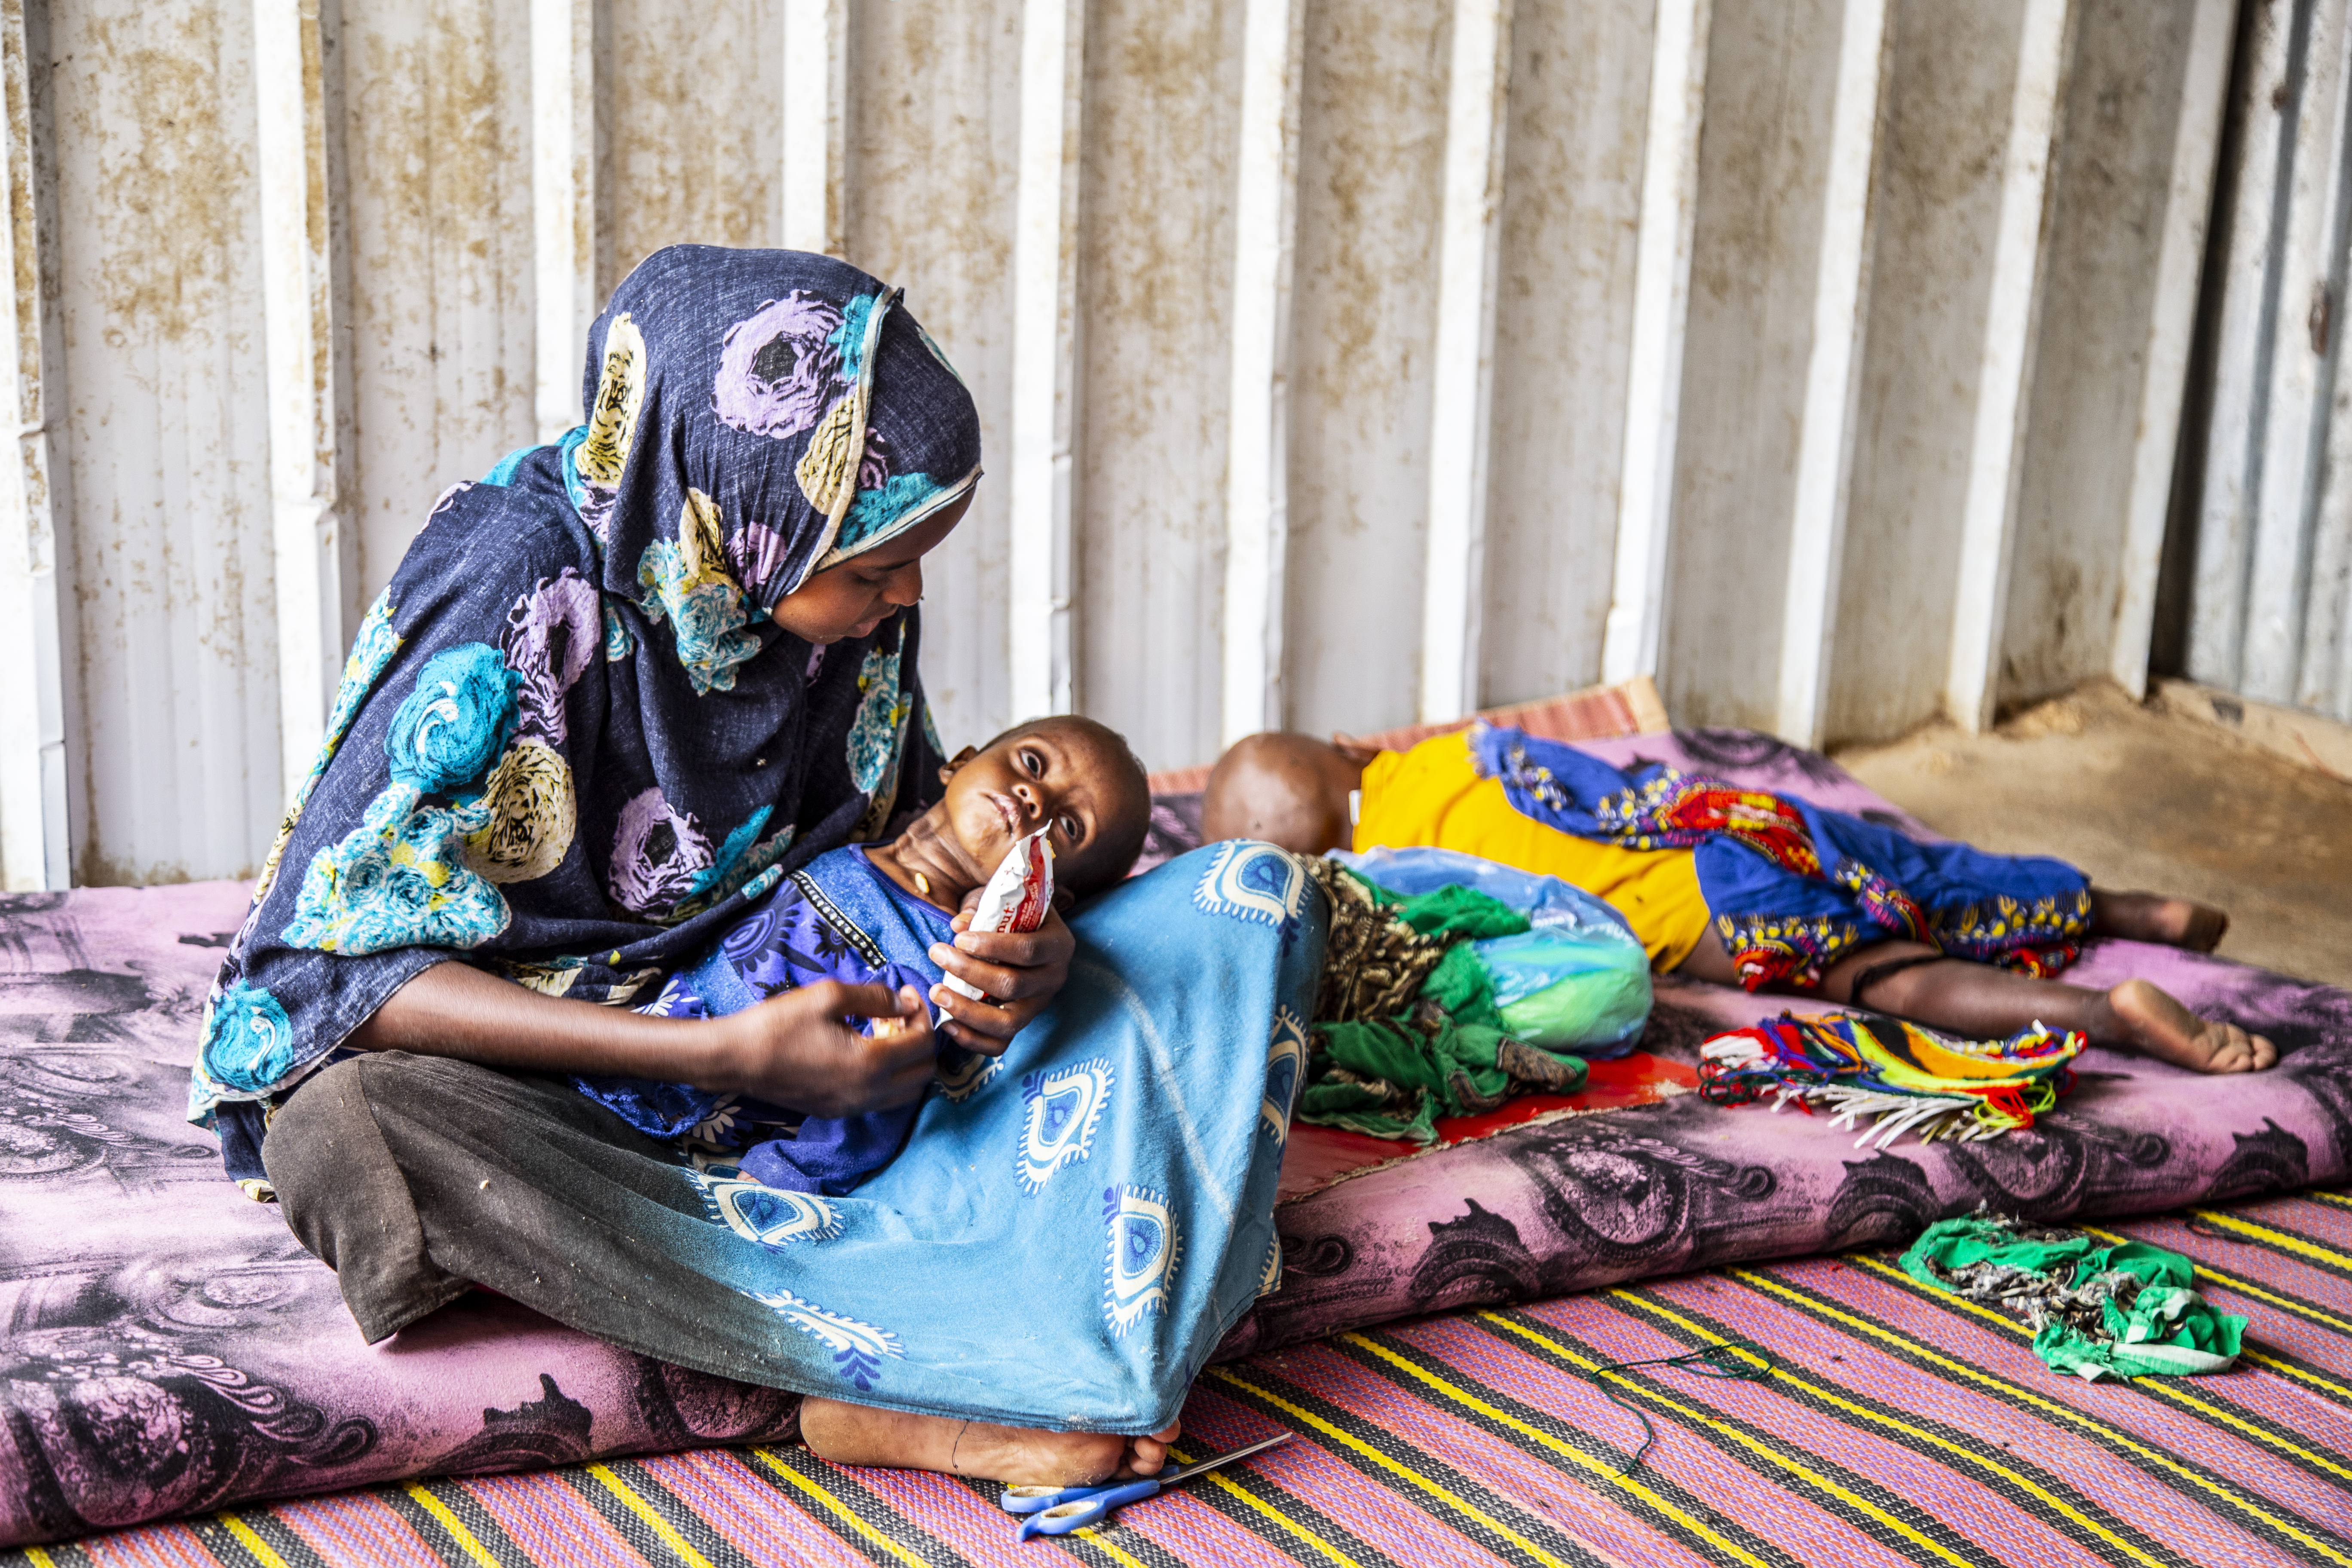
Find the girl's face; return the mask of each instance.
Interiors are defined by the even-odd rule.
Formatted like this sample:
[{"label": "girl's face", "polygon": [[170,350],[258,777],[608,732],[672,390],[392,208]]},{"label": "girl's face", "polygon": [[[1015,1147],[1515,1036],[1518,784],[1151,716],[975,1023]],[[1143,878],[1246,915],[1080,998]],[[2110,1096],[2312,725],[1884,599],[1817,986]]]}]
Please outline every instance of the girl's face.
[{"label": "girl's face", "polygon": [[817,574],[778,602],[772,614],[776,625],[810,644],[824,645],[868,635],[887,616],[921,600],[923,584],[920,560],[953,530],[971,503],[972,491],[899,537]]}]

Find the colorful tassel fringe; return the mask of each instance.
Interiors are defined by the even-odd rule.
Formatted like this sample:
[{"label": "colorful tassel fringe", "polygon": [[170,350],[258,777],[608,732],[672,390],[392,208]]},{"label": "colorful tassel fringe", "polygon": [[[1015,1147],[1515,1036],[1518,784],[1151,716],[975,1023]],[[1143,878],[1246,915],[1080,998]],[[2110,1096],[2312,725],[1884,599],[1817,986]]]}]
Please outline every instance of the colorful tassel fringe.
[{"label": "colorful tassel fringe", "polygon": [[1927,1142],[1940,1136],[1973,1142],[2029,1126],[2073,1085],[2069,1062],[2088,1044],[2083,1034],[2036,1026],[2004,1041],[1951,1040],[1900,1020],[1847,1013],[1806,1016],[1784,1014],[1780,1018],[1712,1037],[1701,1046],[1700,1093],[1713,1104],[1738,1106],[1770,1097],[1774,1111],[1790,1101],[1832,1112],[1832,1127],[1863,1126],[1855,1146],[1885,1148],[1907,1131]]}]

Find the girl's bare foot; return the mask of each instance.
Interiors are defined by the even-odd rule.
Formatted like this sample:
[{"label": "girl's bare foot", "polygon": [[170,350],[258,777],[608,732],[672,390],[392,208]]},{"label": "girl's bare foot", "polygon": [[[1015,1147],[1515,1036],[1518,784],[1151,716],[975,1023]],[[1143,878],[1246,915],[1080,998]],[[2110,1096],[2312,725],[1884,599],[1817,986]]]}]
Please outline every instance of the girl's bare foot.
[{"label": "girl's bare foot", "polygon": [[2093,889],[2094,930],[2103,934],[2175,946],[2200,952],[2211,952],[2229,929],[2227,912],[2184,899],[2138,892],[2119,892]]},{"label": "girl's bare foot", "polygon": [[1091,1486],[1119,1477],[1156,1475],[1167,1462],[1167,1447],[1181,1435],[1177,1425],[1150,1436],[1049,1432],[887,1410],[811,1396],[803,1400],[800,1416],[802,1439],[815,1454],[835,1463],[934,1470],[1002,1481],[1009,1485]]},{"label": "girl's bare foot", "polygon": [[2170,995],[2144,979],[2128,979],[2106,993],[2105,1003],[2120,1027],[2120,1036],[2153,1058],[2203,1073],[2229,1073],[2259,1070],[2272,1067],[2277,1059],[2275,1046],[2265,1037],[2251,1034],[2237,1026],[2198,1016]]}]

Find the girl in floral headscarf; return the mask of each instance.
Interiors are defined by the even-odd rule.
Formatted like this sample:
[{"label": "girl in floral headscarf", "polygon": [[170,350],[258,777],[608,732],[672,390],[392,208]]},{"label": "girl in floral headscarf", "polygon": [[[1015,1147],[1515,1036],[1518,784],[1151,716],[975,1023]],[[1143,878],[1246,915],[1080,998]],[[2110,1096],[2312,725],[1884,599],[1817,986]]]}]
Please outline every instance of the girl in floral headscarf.
[{"label": "girl in floral headscarf", "polygon": [[[651,256],[622,284],[592,330],[583,387],[588,421],[552,445],[525,448],[444,495],[359,630],[312,773],[298,791],[209,998],[191,1089],[191,1120],[218,1130],[229,1174],[265,1198],[280,1166],[310,1171],[286,1129],[333,1127],[324,1104],[276,1123],[294,1095],[331,1100],[354,1080],[319,1069],[356,1052],[378,1052],[420,1117],[465,1099],[502,1105],[534,1084],[491,1068],[708,1081],[821,1114],[848,1114],[911,1101],[929,1080],[936,1040],[927,1018],[870,1040],[845,1020],[901,1014],[884,987],[809,986],[720,1024],[678,1024],[626,1008],[808,858],[866,839],[939,797],[941,755],[917,674],[920,559],[956,526],[980,477],[980,426],[970,393],[893,292],[848,265],[808,254],[679,247]],[[366,1336],[377,1340],[470,1288],[436,1262],[416,1220],[377,1226],[383,1204],[432,1187],[436,1173],[366,1160],[345,1142],[326,1177],[273,1184],[297,1235],[334,1266]],[[1073,942],[1057,918],[1031,936],[961,934],[933,959],[994,1001],[933,992],[950,1038],[998,1051],[1063,984]],[[545,1213],[508,1210],[520,1249]],[[551,1111],[599,1136],[594,1106]]]}]

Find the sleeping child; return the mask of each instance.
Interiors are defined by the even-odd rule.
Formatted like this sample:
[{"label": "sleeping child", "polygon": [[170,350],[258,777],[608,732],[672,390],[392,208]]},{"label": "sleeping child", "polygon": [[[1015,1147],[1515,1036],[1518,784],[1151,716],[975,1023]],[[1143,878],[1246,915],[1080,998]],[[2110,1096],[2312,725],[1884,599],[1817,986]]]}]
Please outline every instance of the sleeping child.
[{"label": "sleeping child", "polygon": [[[1123,879],[1138,857],[1150,822],[1145,772],[1119,735],[1089,719],[1056,716],[1014,728],[976,751],[968,747],[942,769],[946,795],[888,843],[835,848],[779,880],[700,960],[678,971],[641,1011],[668,1017],[722,1017],[787,990],[826,979],[887,985],[900,996],[899,1017],[875,1021],[877,1032],[930,1027],[925,999],[943,978],[929,950],[953,942],[955,916],[968,896],[984,885],[1016,841],[1043,828],[1054,853],[1057,897],[1084,898]],[[912,1124],[920,1102],[846,1118],[816,1118],[749,1098],[644,1079],[574,1078],[574,1087],[656,1139],[682,1139],[695,1154],[730,1161],[763,1185],[839,1196],[890,1162]],[[950,1045],[941,1050],[938,1071],[950,1086],[985,1065],[975,1054]]]},{"label": "sleeping child", "polygon": [[1653,764],[1630,774],[1563,743],[1481,724],[1393,753],[1291,733],[1262,733],[1235,743],[1213,770],[1202,803],[1203,839],[1255,837],[1302,853],[1437,846],[1558,878],[1606,900],[1626,918],[1657,968],[1717,983],[1818,993],[1969,1037],[2005,1037],[2041,1023],[2202,1072],[2255,1071],[2277,1059],[2270,1039],[2195,1014],[2146,980],[2129,979],[2103,993],[2053,981],[2092,933],[2210,951],[2228,925],[2222,912],[2179,899],[2093,889],[2081,872],[2053,858],[1992,856],[1958,844],[1921,844],[1886,826],[1798,801]]}]

